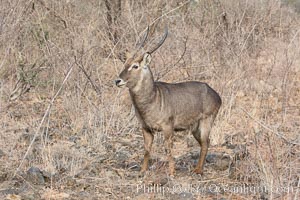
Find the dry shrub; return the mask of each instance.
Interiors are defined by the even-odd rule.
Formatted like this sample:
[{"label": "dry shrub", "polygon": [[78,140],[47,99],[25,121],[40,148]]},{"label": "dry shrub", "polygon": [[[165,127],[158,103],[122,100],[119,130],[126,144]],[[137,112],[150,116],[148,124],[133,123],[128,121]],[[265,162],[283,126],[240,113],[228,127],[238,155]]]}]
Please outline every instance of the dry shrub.
[{"label": "dry shrub", "polygon": [[[150,23],[160,17],[160,23],[153,38],[157,38],[163,30],[163,23],[168,25],[170,34],[164,45],[154,56],[152,68],[157,79],[170,82],[193,80],[207,82],[221,94],[223,105],[213,129],[211,138],[213,145],[220,145],[229,139],[231,143],[246,145],[249,155],[235,167],[234,177],[238,181],[253,182],[270,187],[296,187],[299,181],[298,173],[299,159],[300,83],[299,16],[291,9],[274,0],[233,1],[195,1],[183,2],[175,0],[169,1],[121,1],[121,14],[113,21],[107,21],[108,15],[106,1],[27,1],[23,0],[2,2],[0,13],[2,20],[0,28],[0,67],[1,89],[0,95],[1,139],[0,148],[18,157],[5,165],[6,170],[10,165],[15,171],[20,163],[16,161],[24,156],[24,150],[12,149],[18,143],[16,139],[24,132],[13,130],[29,128],[31,135],[39,125],[48,104],[61,85],[68,70],[72,67],[73,71],[56,100],[43,125],[47,133],[40,147],[44,153],[38,154],[41,158],[27,161],[20,169],[26,169],[31,165],[47,166],[54,170],[63,167],[73,175],[88,165],[91,157],[83,154],[74,155],[75,151],[66,147],[62,148],[60,143],[52,144],[50,135],[63,141],[69,141],[71,137],[76,137],[96,152],[106,151],[102,144],[110,143],[111,138],[120,137],[132,137],[131,134],[139,134],[138,125],[126,91],[120,91],[113,86],[113,81],[123,66],[117,58],[124,53],[125,49],[132,50],[140,33]],[[18,94],[14,102],[9,101],[10,94]],[[276,197],[275,193],[269,191],[270,198]],[[37,130],[37,134],[43,135],[42,130]],[[17,87],[19,92],[13,92]]]}]

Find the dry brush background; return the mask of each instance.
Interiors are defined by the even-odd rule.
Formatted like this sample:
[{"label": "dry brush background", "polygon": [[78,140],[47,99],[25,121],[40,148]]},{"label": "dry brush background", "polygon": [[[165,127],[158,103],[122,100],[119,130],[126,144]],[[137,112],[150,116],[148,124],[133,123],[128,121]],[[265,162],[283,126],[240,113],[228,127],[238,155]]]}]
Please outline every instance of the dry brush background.
[{"label": "dry brush background", "polygon": [[[299,140],[300,120],[300,34],[299,1],[253,0],[227,1],[192,0],[188,1],[172,0],[168,1],[98,0],[83,1],[67,0],[60,1],[50,0],[13,0],[1,2],[0,17],[0,197],[8,199],[129,199],[133,198],[140,199],[245,199],[249,198],[262,199],[297,199],[300,182]],[[223,104],[211,134],[212,143],[205,167],[205,175],[201,178],[190,173],[199,152],[198,143],[185,132],[177,134],[175,143],[177,175],[172,182],[166,174],[166,160],[162,143],[163,137],[158,132],[152,154],[152,162],[149,174],[143,179],[137,176],[140,162],[143,155],[143,139],[127,91],[114,87],[113,81],[123,67],[120,59],[126,50],[132,50],[141,32],[150,24],[159,21],[154,40],[163,32],[164,23],[169,26],[169,35],[164,45],[153,55],[152,70],[157,80],[172,82],[191,80],[206,82],[222,95]],[[171,188],[177,184],[185,188],[191,184],[204,189],[213,183],[224,190],[217,191],[204,190],[200,193],[188,191],[161,193],[137,191],[137,183],[149,187],[156,184]],[[250,186],[265,186],[267,190],[247,193],[225,191],[224,186],[243,185]],[[279,191],[271,190],[279,187]]]}]

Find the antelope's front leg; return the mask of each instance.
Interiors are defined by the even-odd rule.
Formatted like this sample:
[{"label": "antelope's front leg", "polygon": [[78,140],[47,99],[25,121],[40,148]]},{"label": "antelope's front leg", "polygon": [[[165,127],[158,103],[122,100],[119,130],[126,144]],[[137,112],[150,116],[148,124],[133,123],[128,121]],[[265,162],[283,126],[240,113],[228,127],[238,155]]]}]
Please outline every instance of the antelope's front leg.
[{"label": "antelope's front leg", "polygon": [[145,151],[143,163],[141,169],[141,173],[144,173],[148,168],[150,156],[150,153],[153,141],[153,137],[154,137],[152,133],[149,131],[143,128],[143,132],[144,142],[144,147]]},{"label": "antelope's front leg", "polygon": [[175,161],[172,154],[173,142],[173,127],[171,126],[169,127],[168,127],[163,130],[164,134],[164,140],[165,150],[168,157],[169,165],[169,172],[170,176],[174,176],[175,174]]}]

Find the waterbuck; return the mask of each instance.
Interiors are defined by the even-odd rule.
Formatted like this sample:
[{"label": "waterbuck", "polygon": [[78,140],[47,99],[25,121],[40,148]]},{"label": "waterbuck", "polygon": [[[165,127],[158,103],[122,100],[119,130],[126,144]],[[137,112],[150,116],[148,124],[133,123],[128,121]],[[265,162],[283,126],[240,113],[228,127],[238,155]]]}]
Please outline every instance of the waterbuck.
[{"label": "waterbuck", "polygon": [[174,131],[178,131],[189,130],[201,146],[201,150],[199,160],[194,170],[196,174],[203,174],[203,168],[209,145],[209,135],[214,121],[221,105],[221,99],[217,92],[212,89],[208,84],[195,81],[175,83],[158,82],[154,81],[153,75],[149,66],[151,61],[151,54],[157,50],[164,42],[168,34],[167,27],[164,34],[157,45],[143,52],[138,52],[144,45],[149,33],[149,28],[148,28],[139,48],[131,57],[126,60],[123,71],[120,73],[119,78],[115,80],[115,84],[119,87],[127,86],[135,109],[136,116],[141,124],[144,140],[144,147],[145,151],[144,158],[141,169],[142,174],[147,170],[149,161],[151,148],[154,136],[154,131],[162,131],[164,134],[164,143],[169,163],[169,174],[174,177],[175,171],[175,162],[172,153]]}]

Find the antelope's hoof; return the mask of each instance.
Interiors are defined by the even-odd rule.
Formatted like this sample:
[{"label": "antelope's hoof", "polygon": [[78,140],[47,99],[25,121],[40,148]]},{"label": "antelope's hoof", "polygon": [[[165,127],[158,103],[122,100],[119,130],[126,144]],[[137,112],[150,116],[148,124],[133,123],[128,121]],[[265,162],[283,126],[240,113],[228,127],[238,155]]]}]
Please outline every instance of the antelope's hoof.
[{"label": "antelope's hoof", "polygon": [[145,173],[148,169],[148,165],[143,164],[141,167],[140,172],[141,173]]},{"label": "antelope's hoof", "polygon": [[203,175],[203,170],[199,168],[195,168],[193,171],[193,173],[201,175]]},{"label": "antelope's hoof", "polygon": [[172,178],[174,178],[176,174],[175,169],[176,168],[170,168],[169,171],[169,176]]}]

